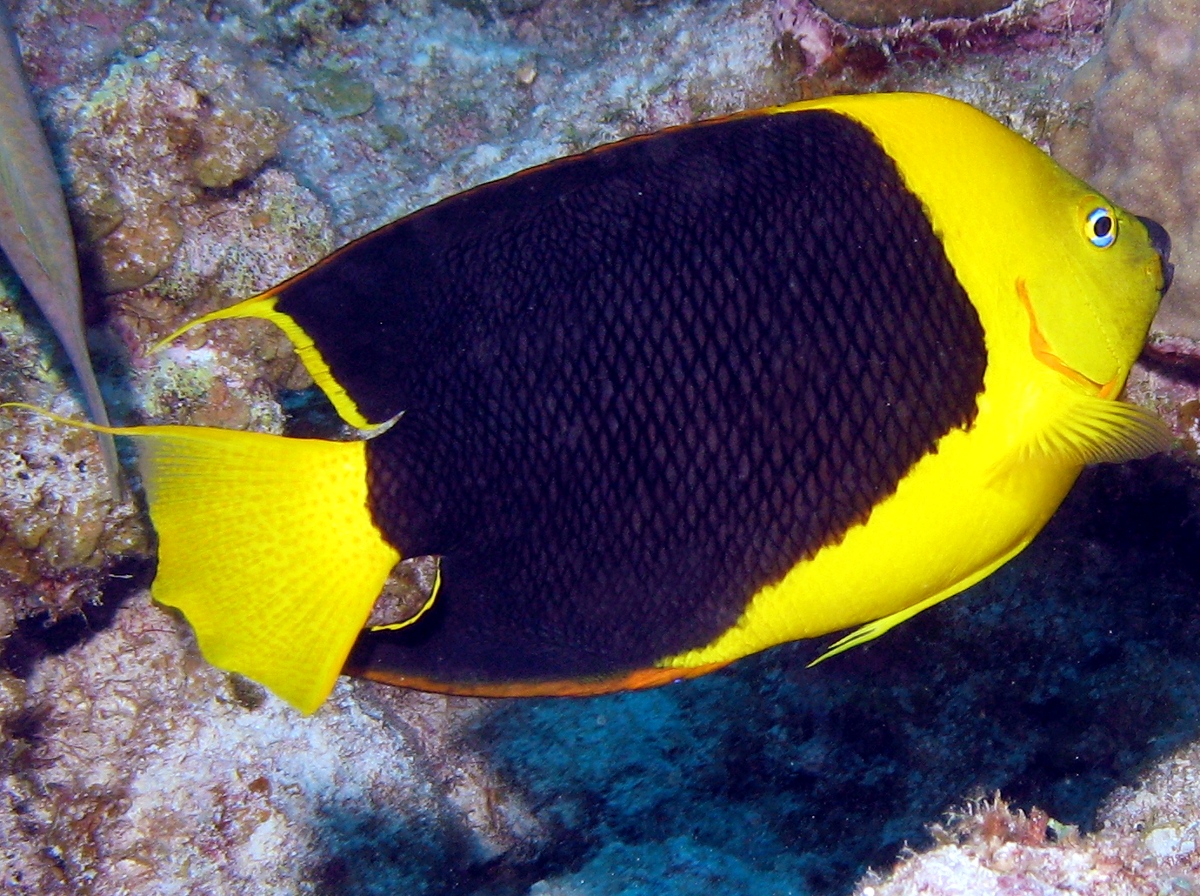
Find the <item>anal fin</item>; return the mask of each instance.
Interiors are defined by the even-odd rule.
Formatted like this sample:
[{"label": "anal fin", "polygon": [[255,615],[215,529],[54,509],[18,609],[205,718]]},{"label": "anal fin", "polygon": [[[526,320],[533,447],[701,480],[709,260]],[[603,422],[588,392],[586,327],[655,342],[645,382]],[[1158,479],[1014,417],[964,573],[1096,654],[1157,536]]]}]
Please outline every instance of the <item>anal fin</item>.
[{"label": "anal fin", "polygon": [[810,668],[830,658],[878,638],[893,628],[932,606],[953,596],[968,586],[968,582],[933,596],[885,617],[866,623],[840,639],[823,652],[820,656],[808,664]]}]

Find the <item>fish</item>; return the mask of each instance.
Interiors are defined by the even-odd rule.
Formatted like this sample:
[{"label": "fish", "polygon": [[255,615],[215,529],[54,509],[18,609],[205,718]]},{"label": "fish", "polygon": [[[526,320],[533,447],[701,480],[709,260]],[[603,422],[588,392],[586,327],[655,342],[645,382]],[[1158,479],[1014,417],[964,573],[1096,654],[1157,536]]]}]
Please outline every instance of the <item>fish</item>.
[{"label": "fish", "polygon": [[[90,419],[104,427],[110,422],[94,371],[84,332],[82,293],[74,239],[58,173],[29,95],[22,69],[17,42],[4,11],[0,8],[0,247],[61,343],[80,384]],[[100,429],[98,433],[103,461],[115,500],[122,498],[120,467],[112,435]]]},{"label": "fish", "polygon": [[[1170,447],[1170,432],[1152,413],[1118,398],[1171,276],[1169,235],[1070,175],[1037,147],[972,106],[936,95],[895,93],[822,98],[666,129],[563,158],[454,195],[355,240],[286,282],[187,324],[179,333],[215,320],[258,318],[276,323],[356,438],[331,440],[163,424],[111,430],[134,438],[159,548],[153,598],[184,613],[208,662],[250,677],[306,713],[322,705],[341,673],[412,688],[480,696],[581,695],[658,685],[703,674],[775,645],[852,629],[825,656],[862,644],[986,577],[1020,552],[1046,523],[1087,464],[1139,458]],[[436,557],[437,586],[421,611],[389,627],[368,626],[372,606],[398,561]]]}]

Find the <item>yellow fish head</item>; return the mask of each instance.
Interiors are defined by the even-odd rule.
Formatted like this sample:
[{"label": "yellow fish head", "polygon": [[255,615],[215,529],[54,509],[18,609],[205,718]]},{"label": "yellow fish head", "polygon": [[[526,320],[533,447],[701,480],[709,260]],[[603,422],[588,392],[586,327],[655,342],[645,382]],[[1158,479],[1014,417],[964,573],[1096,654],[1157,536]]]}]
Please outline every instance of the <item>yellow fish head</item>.
[{"label": "yellow fish head", "polygon": [[1116,396],[1140,351],[1162,295],[1170,283],[1169,240],[1164,229],[1119,207],[1065,170],[1035,145],[971,106],[942,97],[915,94],[876,94],[811,101],[784,108],[830,108],[869,127],[924,205],[958,277],[976,307],[988,336],[989,366],[1024,368],[1032,357],[1085,391],[1107,398]]},{"label": "yellow fish head", "polygon": [[1140,351],[1160,300],[1170,282],[1169,239],[1161,226],[1126,211],[1065,170],[1037,147],[972,106],[946,98],[917,94],[873,94],[851,97],[831,97],[784,108],[827,108],[855,118],[872,130],[913,191],[920,196],[958,276],[977,309],[988,335],[989,364],[1024,366],[1032,356],[1087,392],[1114,398]]},{"label": "yellow fish head", "polygon": [[1119,392],[1134,361],[1138,357],[1161,298],[1169,286],[1174,267],[1169,263],[1170,239],[1165,229],[1154,221],[1134,215],[1067,175],[1057,196],[1041,205],[1046,231],[1061,234],[1052,251],[1038,257],[1025,256],[1021,268],[1027,273],[1014,286],[1029,318],[1030,348],[1037,359],[1076,383],[1097,388],[1101,397],[1113,397]]}]

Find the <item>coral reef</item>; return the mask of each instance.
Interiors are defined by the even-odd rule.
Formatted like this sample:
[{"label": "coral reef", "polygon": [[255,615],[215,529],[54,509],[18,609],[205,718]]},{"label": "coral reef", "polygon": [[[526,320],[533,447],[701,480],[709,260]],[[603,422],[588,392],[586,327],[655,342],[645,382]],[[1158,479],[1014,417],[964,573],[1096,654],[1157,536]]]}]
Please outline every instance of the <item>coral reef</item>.
[{"label": "coral reef", "polygon": [[[413,894],[820,893],[848,892],[867,867],[887,868],[906,843],[933,850],[861,885],[881,894],[926,859],[948,880],[1034,893],[1065,882],[1152,881],[1165,893],[1196,877],[1191,741],[1200,737],[1200,635],[1195,617],[1200,489],[1190,468],[1169,459],[1089,472],[1060,516],[1027,555],[986,583],[864,648],[807,671],[819,645],[789,645],[717,675],[658,691],[570,701],[495,702],[437,697],[344,680],[317,714],[302,719],[255,686],[203,664],[183,623],[147,598],[149,529],[133,504],[112,507],[90,437],[23,414],[3,412],[0,432],[0,890],[20,894],[159,892]],[[964,20],[855,28],[818,14],[829,51],[819,77],[807,77],[816,56],[803,37],[779,38],[783,12],[814,8],[768,0],[709,4],[565,0],[118,2],[27,0],[14,15],[41,108],[66,170],[73,214],[94,268],[92,343],[116,418],[270,429],[326,426],[292,416],[314,405],[290,346],[265,322],[221,322],[191,331],[155,355],[148,347],[186,320],[281,280],[370,228],[457,190],[596,143],[745,107],[871,84],[937,90],[972,100],[1038,140],[1071,124],[1075,110],[1050,87],[1095,48],[1099,5],[1061,0]],[[10,279],[0,280],[0,395],[79,415],[61,357]],[[997,790],[1062,822],[1051,837],[1043,816],[988,804],[931,838],[925,825],[969,794]],[[1143,374],[1142,393],[1151,403],[1183,404],[1188,396],[1161,371]],[[394,597],[429,578],[430,569],[407,565]],[[1148,16],[1149,2],[1129,0],[1126,15]],[[1123,789],[1148,767],[1141,788]]]},{"label": "coral reef", "polygon": [[[595,144],[776,99],[765,91],[764,77],[771,69],[772,22],[753,4],[666,5],[653,11],[627,11],[621,4],[552,3],[479,5],[476,14],[448,3],[433,8],[427,20],[393,8],[372,8],[362,23],[333,40],[303,45],[294,55],[292,77],[308,86],[316,79],[339,82],[353,100],[340,110],[309,99],[315,91],[307,86],[303,101],[317,112],[296,119],[282,146],[283,159],[309,182],[321,184],[321,196],[335,211],[335,225],[343,238],[351,238],[457,190]],[[623,59],[639,59],[635,69],[603,63]]]},{"label": "coral reef", "polygon": [[991,896],[1016,892],[1034,894],[1068,891],[1072,893],[1119,896],[1144,896],[1161,891],[1132,869],[1131,856],[1096,838],[1081,840],[1073,830],[1052,839],[1051,834],[1062,829],[1049,827],[1046,813],[1014,811],[998,796],[991,801],[983,800],[969,805],[964,811],[951,814],[948,825],[934,827],[934,836],[942,845],[905,860],[885,879],[869,874],[856,891],[859,896],[948,896],[972,894]]},{"label": "coral reef", "polygon": [[[244,100],[245,81],[236,71],[170,43],[164,48],[58,91],[54,112],[69,140],[65,155],[74,212],[94,251],[99,283],[122,296],[109,305],[108,328],[96,339],[104,389],[119,419],[133,413],[227,425],[281,430],[284,414],[274,394],[275,385],[305,386],[307,378],[286,341],[268,327],[257,327],[215,349],[190,353],[183,344],[148,358],[145,350],[186,316],[265,287],[317,260],[333,246],[327,210],[287,172],[267,170],[240,190],[224,189],[254,174],[277,147],[281,121],[272,111]],[[55,619],[99,598],[110,567],[122,556],[148,551],[148,525],[131,501],[116,507],[90,470],[98,463],[94,437],[22,413],[6,412],[0,423],[0,461],[5,487],[0,492],[0,580],[16,619],[42,612]],[[55,353],[54,338],[16,291],[15,281],[5,279],[0,297],[0,329],[7,359],[3,398],[36,404],[67,416],[81,416]],[[155,290],[136,289],[157,278]]]},{"label": "coral reef", "polygon": [[209,18],[218,21],[232,16],[254,24],[260,41],[287,46],[295,46],[307,43],[327,43],[335,39],[340,30],[360,25],[369,18],[373,6],[379,5],[368,0],[232,0],[221,4],[211,4],[208,13]]},{"label": "coral reef", "polygon": [[890,26],[914,20],[974,19],[1003,9],[1010,5],[1009,0],[869,0],[865,2],[851,2],[847,0],[815,0],[813,5],[840,22],[862,28]]},{"label": "coral reef", "polygon": [[1200,851],[1196,847],[1200,815],[1200,747],[1193,743],[1151,768],[1137,787],[1117,789],[1098,815],[1099,831],[1081,837],[1075,828],[1058,824],[1041,811],[1014,811],[999,797],[969,804],[963,812],[952,813],[946,826],[936,825],[932,831],[939,845],[926,852],[908,856],[886,877],[869,873],[855,891],[860,896],[985,896],[1017,893],[1042,894],[1068,891],[1086,896],[1156,896],[1194,893],[1200,881]]},{"label": "coral reef", "polygon": [[[98,441],[88,433],[68,429],[23,411],[0,411],[0,587],[4,612],[0,617],[0,638],[9,633],[18,619],[43,612],[54,618],[77,611],[81,604],[97,598],[115,558],[147,550],[148,526],[131,502],[117,505],[102,479],[103,462]],[[6,361],[0,373],[0,396],[44,407],[66,416],[83,417],[83,406],[70,392],[69,367],[50,329],[38,318],[32,302],[20,292],[15,276],[0,278],[0,340]]]},{"label": "coral reef", "polygon": [[327,68],[318,68],[304,86],[305,108],[331,118],[344,118],[366,113],[373,107],[375,100],[374,92],[370,84],[348,72]]},{"label": "coral reef", "polygon": [[[12,19],[20,38],[26,73],[35,87],[46,90],[73,83],[83,77],[96,75],[104,69],[116,53],[131,47],[136,49],[146,41],[144,25],[153,0],[119,0],[105,4],[82,3],[71,0],[45,0],[37,3],[25,2],[9,4],[13,9]],[[137,29],[143,32],[142,41],[136,39]]]},{"label": "coral reef", "polygon": [[350,687],[340,687],[329,705],[312,718],[301,718],[251,685],[236,685],[197,658],[179,621],[150,605],[142,591],[118,609],[110,626],[70,652],[38,662],[23,693],[11,675],[0,678],[0,723],[4,728],[3,847],[0,851],[0,889],[14,896],[80,892],[261,894],[298,892],[297,879],[307,879],[331,892],[426,893],[442,868],[470,864],[473,848],[469,825],[436,782],[452,770],[429,765],[431,753],[423,749],[418,732],[404,717],[386,718],[353,700]]},{"label": "coral reef", "polygon": [[1200,15],[1200,4],[1186,0],[1132,0],[1123,4],[1108,26],[1104,49],[1072,77],[1063,94],[1078,109],[1070,127],[1063,128],[1054,141],[1054,151],[1064,164],[1131,209],[1147,211],[1171,232],[1176,276],[1155,327],[1168,333],[1200,338],[1200,231],[1196,230],[1200,200],[1196,185],[1195,148],[1200,137],[1200,108],[1197,104]]},{"label": "coral reef", "polygon": [[55,110],[60,129],[72,135],[67,147],[68,171],[86,231],[94,240],[102,287],[113,294],[145,285],[171,267],[189,224],[184,210],[198,211],[203,220],[225,212],[206,190],[228,187],[252,175],[277,152],[283,120],[272,110],[248,99],[246,81],[235,69],[172,43],[163,48],[112,66],[100,83],[85,81],[61,92]]}]

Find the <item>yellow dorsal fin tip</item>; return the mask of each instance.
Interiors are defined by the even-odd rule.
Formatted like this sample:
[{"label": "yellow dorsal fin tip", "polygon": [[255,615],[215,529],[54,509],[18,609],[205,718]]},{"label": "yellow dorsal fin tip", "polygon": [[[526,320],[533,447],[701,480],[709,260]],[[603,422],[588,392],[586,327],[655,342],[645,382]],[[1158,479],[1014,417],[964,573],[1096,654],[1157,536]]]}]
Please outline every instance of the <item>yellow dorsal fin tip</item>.
[{"label": "yellow dorsal fin tip", "polygon": [[153,344],[147,351],[148,355],[156,354],[169,344],[196,327],[213,321],[242,318],[254,318],[271,319],[276,299],[272,292],[265,292],[226,307],[207,313],[187,322]]},{"label": "yellow dorsal fin tip", "polygon": [[229,306],[203,315],[184,325],[157,342],[149,349],[148,354],[154,354],[178,337],[195,327],[212,321],[245,318],[257,318],[270,321],[282,330],[294,347],[304,365],[318,386],[328,397],[341,418],[355,428],[370,433],[379,426],[391,423],[374,424],[365,417],[343,387],[335,378],[309,335],[292,318],[276,309],[278,294],[270,290]]}]

